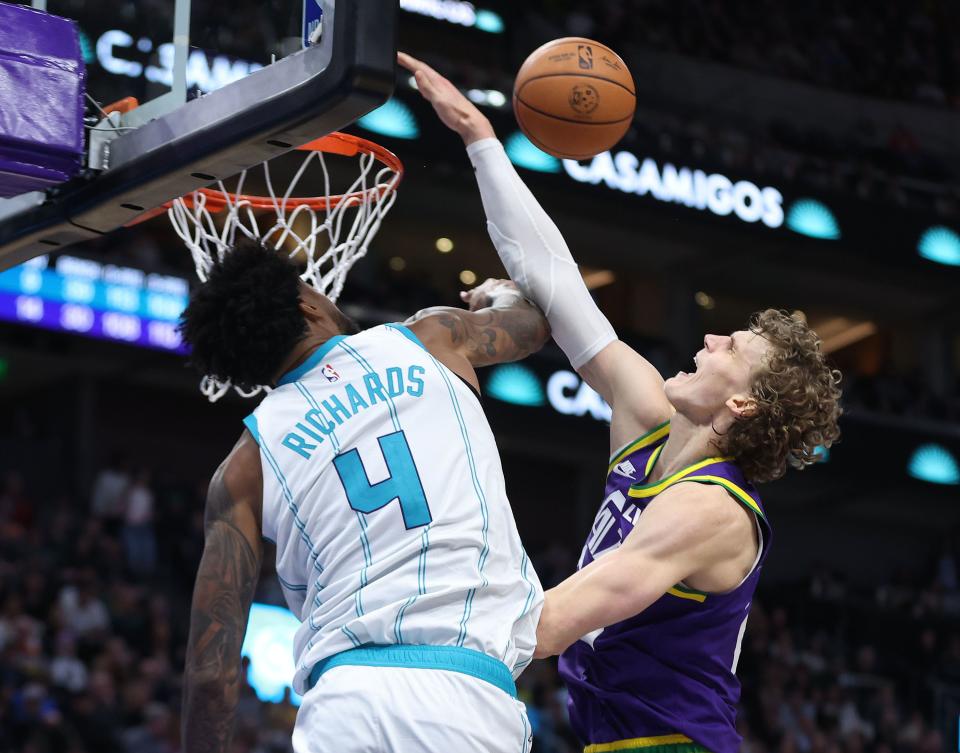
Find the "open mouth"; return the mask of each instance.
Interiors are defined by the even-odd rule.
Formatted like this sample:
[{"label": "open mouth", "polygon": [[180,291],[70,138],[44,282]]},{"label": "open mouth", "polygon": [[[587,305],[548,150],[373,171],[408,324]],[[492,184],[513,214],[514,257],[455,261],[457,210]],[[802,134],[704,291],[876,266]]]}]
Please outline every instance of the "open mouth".
[{"label": "open mouth", "polygon": [[699,367],[698,359],[698,355],[695,355],[693,358],[694,371],[692,372],[683,371],[683,370],[677,372],[676,377],[689,377],[693,375],[698,371]]}]

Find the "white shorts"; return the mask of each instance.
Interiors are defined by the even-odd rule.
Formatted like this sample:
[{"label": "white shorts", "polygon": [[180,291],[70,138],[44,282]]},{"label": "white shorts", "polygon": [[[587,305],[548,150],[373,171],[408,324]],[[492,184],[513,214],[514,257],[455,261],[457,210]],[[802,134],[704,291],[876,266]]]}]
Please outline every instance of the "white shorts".
[{"label": "white shorts", "polygon": [[468,753],[528,753],[532,744],[532,733],[523,703],[485,680],[450,670],[352,665],[335,667],[325,672],[303,698],[293,733],[294,753]]}]

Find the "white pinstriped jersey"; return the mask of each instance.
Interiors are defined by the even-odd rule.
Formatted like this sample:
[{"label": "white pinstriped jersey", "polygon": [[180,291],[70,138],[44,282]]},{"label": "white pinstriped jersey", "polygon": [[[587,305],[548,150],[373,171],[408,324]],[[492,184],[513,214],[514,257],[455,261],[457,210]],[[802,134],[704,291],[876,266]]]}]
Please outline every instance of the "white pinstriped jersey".
[{"label": "white pinstriped jersey", "polygon": [[293,688],[303,693],[312,665],[328,656],[363,644],[412,644],[464,646],[500,659],[517,675],[531,659],[543,596],[540,583],[521,544],[505,491],[502,470],[494,438],[476,394],[428,352],[408,328],[387,324],[349,337],[332,338],[283,379],[245,422],[260,446],[263,469],[263,535],[277,545],[276,569],[290,609],[303,620],[294,640],[296,671]]}]

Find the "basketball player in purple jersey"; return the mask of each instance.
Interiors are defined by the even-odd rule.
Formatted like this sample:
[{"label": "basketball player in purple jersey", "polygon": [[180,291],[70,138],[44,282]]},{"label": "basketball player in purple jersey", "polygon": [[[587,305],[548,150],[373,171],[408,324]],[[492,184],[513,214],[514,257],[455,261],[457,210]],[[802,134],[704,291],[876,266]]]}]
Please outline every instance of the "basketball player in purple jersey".
[{"label": "basketball player in purple jersey", "polygon": [[[560,654],[560,669],[569,689],[571,720],[588,753],[640,751],[736,753],[741,739],[735,730],[735,711],[741,689],[734,673],[752,599],[771,541],[771,530],[754,484],[781,477],[789,464],[801,468],[814,462],[818,445],[828,447],[839,436],[839,374],[826,365],[817,335],[802,322],[772,308],[754,316],[747,329],[729,335],[707,335],[695,357],[693,373],[680,372],[665,381],[650,363],[620,340],[592,300],[559,231],[514,171],[486,118],[444,78],[420,62],[401,54],[400,63],[415,73],[419,89],[446,125],[462,136],[477,175],[492,241],[512,278],[547,314],[554,337],[584,379],[612,405],[611,456],[603,501],[575,574],[548,593],[538,629],[538,656]],[[464,297],[483,294],[484,285]]]}]

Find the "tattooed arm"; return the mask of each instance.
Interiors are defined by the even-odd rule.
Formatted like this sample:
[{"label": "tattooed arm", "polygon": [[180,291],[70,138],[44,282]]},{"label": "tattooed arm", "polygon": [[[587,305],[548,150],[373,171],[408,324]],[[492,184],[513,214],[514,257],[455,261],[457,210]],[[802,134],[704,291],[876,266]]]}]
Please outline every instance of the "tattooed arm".
[{"label": "tattooed arm", "polygon": [[208,492],[205,519],[205,545],[194,589],[190,622],[190,631],[185,662],[182,719],[183,753],[221,753],[230,750],[234,714],[243,680],[241,676],[241,647],[262,560],[261,528],[262,480],[259,453],[255,440],[246,431],[213,477]]},{"label": "tattooed arm", "polygon": [[420,311],[406,323],[417,335],[431,353],[452,370],[476,387],[478,383],[473,367],[483,366],[519,360],[539,350],[550,337],[550,328],[540,309],[523,297],[512,281],[487,280],[483,284],[461,296],[470,307],[470,311],[449,307],[434,307]]}]

